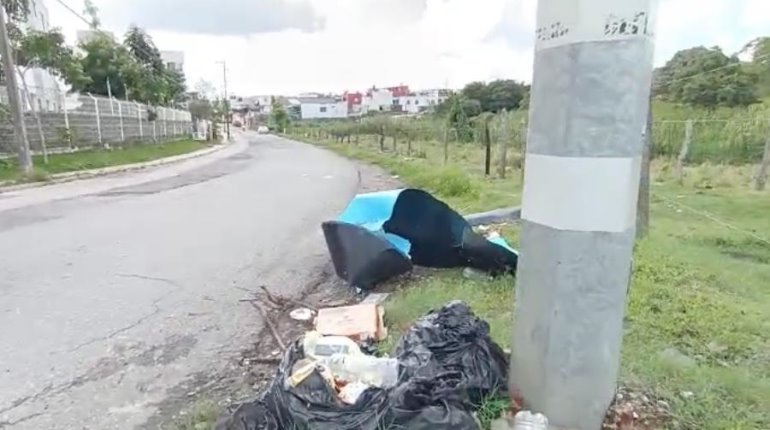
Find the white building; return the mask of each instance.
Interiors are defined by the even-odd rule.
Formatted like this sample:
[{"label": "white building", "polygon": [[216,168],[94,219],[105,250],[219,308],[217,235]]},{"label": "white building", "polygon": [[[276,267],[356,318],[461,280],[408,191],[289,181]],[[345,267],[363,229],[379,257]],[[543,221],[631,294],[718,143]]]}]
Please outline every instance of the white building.
[{"label": "white building", "polygon": [[448,90],[434,89],[413,92],[406,96],[399,97],[398,103],[401,107],[403,111],[414,114],[428,110],[443,102],[449,95]]},{"label": "white building", "polygon": [[177,70],[175,71],[184,72],[184,52],[180,51],[160,51],[160,55],[162,60],[168,69]]},{"label": "white building", "polygon": [[371,89],[367,91],[362,100],[362,109],[363,113],[369,112],[386,111],[391,111],[395,102],[399,101],[394,98],[392,92],[388,89]]},{"label": "white building", "polygon": [[[60,89],[58,80],[47,70],[40,68],[31,68],[25,72],[23,77],[24,82],[20,80],[19,85],[23,93],[25,89],[23,84],[25,82],[29,93],[29,98],[22,99],[26,109],[30,109],[32,104],[38,111],[57,111],[63,102],[63,98]],[[50,29],[49,14],[43,0],[29,0],[29,14],[26,24],[29,29],[39,31],[47,31]]]},{"label": "white building", "polygon": [[311,119],[333,119],[346,118],[348,115],[348,107],[347,102],[335,98],[323,97],[310,97],[308,98],[301,97],[290,99],[290,104],[299,104],[300,108],[300,116],[302,120]]}]

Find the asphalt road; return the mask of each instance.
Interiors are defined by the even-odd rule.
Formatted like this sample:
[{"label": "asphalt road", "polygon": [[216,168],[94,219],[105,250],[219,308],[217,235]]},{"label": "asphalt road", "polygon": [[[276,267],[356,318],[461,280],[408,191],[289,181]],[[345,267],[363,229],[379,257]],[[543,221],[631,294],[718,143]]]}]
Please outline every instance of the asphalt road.
[{"label": "asphalt road", "polygon": [[242,288],[253,289],[262,284],[282,293],[294,293],[309,282],[328,258],[318,223],[334,217],[357,190],[358,173],[354,164],[322,150],[270,136],[250,135],[248,140],[207,159],[147,171],[28,190],[0,197],[0,429],[131,429],[143,426],[181,383],[216,369],[253,341],[262,324],[252,308],[237,301],[249,296]]}]

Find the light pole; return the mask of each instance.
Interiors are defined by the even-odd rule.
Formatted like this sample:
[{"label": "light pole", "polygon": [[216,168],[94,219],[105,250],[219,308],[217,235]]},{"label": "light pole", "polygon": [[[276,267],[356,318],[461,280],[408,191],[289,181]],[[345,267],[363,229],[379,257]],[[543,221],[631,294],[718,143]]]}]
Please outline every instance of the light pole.
[{"label": "light pole", "polygon": [[511,394],[527,408],[545,414],[556,428],[598,430],[613,398],[619,365],[625,302],[630,276],[642,147],[641,135],[647,116],[653,60],[656,0],[540,0],[538,5],[535,56],[522,204],[521,255],[518,266],[511,366]]},{"label": "light pole", "polygon": [[18,151],[19,165],[22,171],[25,175],[29,175],[32,170],[32,162],[29,145],[19,91],[14,63],[13,52],[8,37],[6,22],[6,15],[4,7],[0,5],[0,47],[2,50],[0,53],[4,60],[3,63],[8,97],[14,128],[14,134]]},{"label": "light pole", "polygon": [[230,114],[228,94],[227,77],[227,72],[226,61],[218,61],[217,64],[222,64],[223,72],[223,78],[224,100],[224,107],[226,111],[224,116],[227,139],[230,140]]}]

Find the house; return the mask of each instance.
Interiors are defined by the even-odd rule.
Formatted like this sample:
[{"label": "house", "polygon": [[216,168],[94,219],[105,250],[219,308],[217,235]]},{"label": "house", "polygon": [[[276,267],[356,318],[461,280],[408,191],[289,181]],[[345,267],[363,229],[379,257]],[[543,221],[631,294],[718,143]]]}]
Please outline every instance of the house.
[{"label": "house", "polygon": [[366,91],[362,101],[362,109],[364,113],[371,112],[387,112],[393,110],[393,105],[397,103],[398,99],[394,99],[393,94],[389,89],[378,89],[374,87]]},{"label": "house", "polygon": [[348,117],[348,102],[340,98],[328,97],[298,97],[289,100],[293,105],[299,105],[300,117],[302,120],[315,119],[339,119]]},{"label": "house", "polygon": [[399,98],[399,104],[403,111],[414,114],[426,111],[433,108],[444,101],[450,95],[448,90],[438,89],[430,89],[413,92]]}]

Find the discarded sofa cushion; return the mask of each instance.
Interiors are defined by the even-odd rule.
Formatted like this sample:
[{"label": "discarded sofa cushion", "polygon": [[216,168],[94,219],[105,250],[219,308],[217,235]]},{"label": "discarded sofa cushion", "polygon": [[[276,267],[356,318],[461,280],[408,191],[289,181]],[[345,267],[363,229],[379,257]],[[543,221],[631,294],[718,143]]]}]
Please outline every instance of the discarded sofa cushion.
[{"label": "discarded sofa cushion", "polygon": [[[425,191],[414,189],[404,189],[356,195],[336,221],[329,221],[322,224],[326,240],[337,274],[354,286],[365,290],[370,289],[378,283],[411,270],[411,264],[437,268],[470,267],[486,271],[494,275],[515,272],[518,256],[501,237],[490,241],[474,232],[471,226],[463,217],[448,206]],[[408,265],[403,259],[410,260]]]},{"label": "discarded sofa cushion", "polygon": [[406,380],[416,377],[430,378],[448,371],[459,372],[462,376],[459,385],[466,393],[469,400],[474,404],[479,404],[484,398],[507,392],[508,359],[502,348],[489,337],[489,323],[476,317],[465,303],[454,300],[437,311],[432,311],[415,322],[400,339],[396,348],[396,355],[402,366],[402,379]]},{"label": "discarded sofa cushion", "polygon": [[398,275],[408,272],[412,269],[412,264],[409,258],[384,237],[357,225],[336,221],[322,222],[322,228],[336,274],[351,285],[364,290],[369,290],[379,283]]}]

